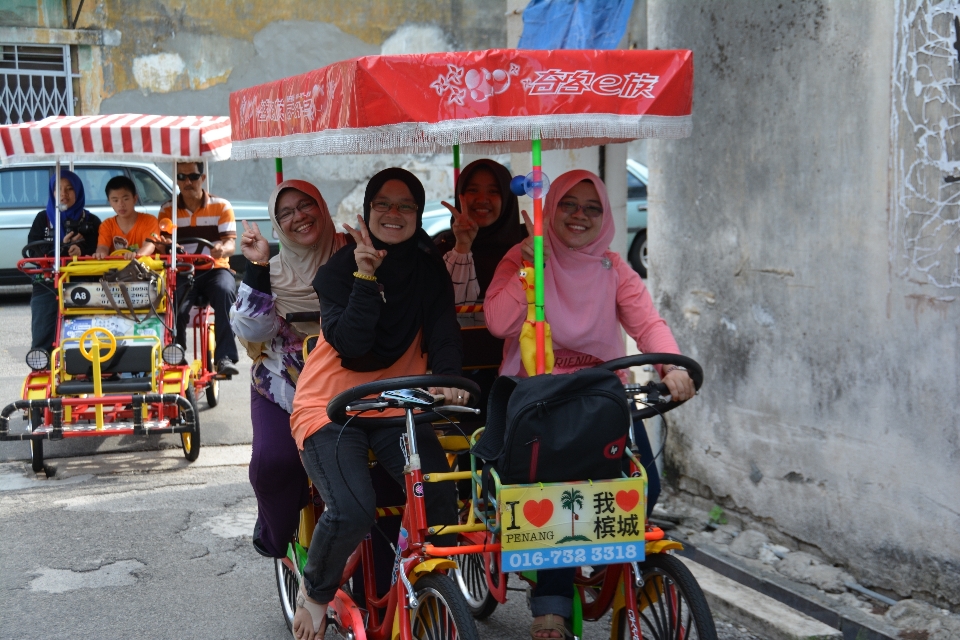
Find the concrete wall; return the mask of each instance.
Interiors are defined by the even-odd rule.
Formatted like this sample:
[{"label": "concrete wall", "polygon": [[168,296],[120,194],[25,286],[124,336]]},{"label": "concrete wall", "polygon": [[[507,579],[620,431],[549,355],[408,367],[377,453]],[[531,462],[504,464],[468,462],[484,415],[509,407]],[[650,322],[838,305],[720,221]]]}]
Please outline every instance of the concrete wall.
[{"label": "concrete wall", "polygon": [[896,175],[893,159],[916,145],[914,139],[891,139],[891,78],[897,14],[893,4],[859,1],[826,2],[649,0],[650,47],[693,49],[695,64],[694,135],[687,141],[651,141],[650,248],[654,299],[685,350],[704,365],[707,380],[699,398],[671,415],[670,447],[673,478],[684,489],[776,529],[834,561],[846,564],[862,583],[960,605],[960,413],[957,408],[959,307],[955,293],[895,269],[897,216],[890,206]]},{"label": "concrete wall", "polygon": [[[455,0],[377,1],[373,0],[301,2],[297,0],[228,1],[211,3],[176,0],[149,0],[132,5],[122,0],[103,0],[85,5],[78,24],[80,28],[118,29],[123,35],[119,46],[103,50],[103,72],[93,80],[98,85],[84,113],[228,114],[228,96],[231,91],[307,71],[338,61],[361,55],[502,47],[505,43],[505,0],[470,2]],[[334,213],[341,201],[377,170],[395,164],[421,169],[430,197],[451,197],[453,172],[446,170],[452,159],[430,157],[349,156],[345,157],[289,159],[285,162],[285,176],[314,180]],[[272,161],[223,162],[210,167],[214,192],[231,199],[265,200],[275,184]]]}]

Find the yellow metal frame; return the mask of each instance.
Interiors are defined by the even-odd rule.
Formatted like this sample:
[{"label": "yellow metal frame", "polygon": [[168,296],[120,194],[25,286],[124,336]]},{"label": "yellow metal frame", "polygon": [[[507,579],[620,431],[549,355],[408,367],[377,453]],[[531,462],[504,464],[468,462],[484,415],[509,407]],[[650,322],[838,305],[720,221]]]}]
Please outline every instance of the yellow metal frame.
[{"label": "yellow metal frame", "polygon": [[[127,266],[131,261],[115,260],[94,260],[92,261],[73,261],[62,267],[61,272],[62,276],[58,284],[58,297],[61,316],[71,316],[118,315],[116,311],[111,308],[105,309],[83,308],[66,308],[64,305],[63,284],[70,284],[72,276],[101,276],[111,270],[118,270]],[[167,302],[165,292],[166,277],[165,272],[166,267],[162,261],[147,257],[138,258],[138,261],[158,276],[156,283],[157,302],[155,306],[158,313],[165,313]],[[126,311],[150,311],[149,306]]]}]

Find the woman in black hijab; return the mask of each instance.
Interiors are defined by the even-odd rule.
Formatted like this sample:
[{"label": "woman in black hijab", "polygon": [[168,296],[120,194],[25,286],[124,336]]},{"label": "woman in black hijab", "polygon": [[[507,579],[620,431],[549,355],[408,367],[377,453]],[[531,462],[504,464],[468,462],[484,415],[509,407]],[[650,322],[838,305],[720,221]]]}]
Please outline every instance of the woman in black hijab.
[{"label": "woman in black hijab", "polygon": [[[507,251],[527,237],[526,228],[520,219],[518,199],[510,190],[511,173],[502,165],[490,159],[481,159],[468,163],[457,180],[455,206],[443,203],[452,213],[451,229],[437,236],[436,241],[454,285],[456,305],[481,304],[497,266]],[[504,341],[491,335],[485,328],[483,314],[460,314],[463,327],[464,376],[476,382],[481,388],[480,408],[485,411],[490,390],[497,375],[503,352]],[[486,423],[485,412],[478,415],[461,418],[461,427],[471,432]],[[469,480],[460,483],[461,497],[470,496]],[[469,455],[465,454],[460,457],[461,468],[469,468]]]},{"label": "woman in black hijab", "polygon": [[[364,197],[364,216],[355,229],[345,225],[356,243],[340,249],[318,271],[314,283],[320,301],[322,338],[311,353],[298,380],[290,425],[305,468],[327,506],[314,532],[294,621],[294,633],[297,638],[321,637],[326,607],[337,591],[347,558],[372,528],[376,494],[369,474],[367,451],[373,449],[381,466],[401,485],[404,460],[395,429],[367,430],[330,423],[325,408],[336,394],[363,383],[392,377],[424,374],[429,367],[436,374],[461,375],[462,350],[453,301],[453,287],[442,260],[421,225],[425,197],[421,183],[412,173],[392,167],[371,178]],[[458,516],[455,489],[450,483],[429,483],[424,492],[429,522],[455,525]],[[450,471],[444,452],[430,424],[418,425],[417,438],[423,472]],[[437,389],[449,404],[466,404],[470,396],[460,389]],[[455,538],[439,544],[455,544]]]},{"label": "woman in black hijab", "polygon": [[443,203],[452,213],[451,229],[437,236],[436,243],[454,283],[456,305],[481,303],[498,264],[508,250],[526,237],[526,230],[521,221],[517,197],[510,190],[511,175],[504,166],[490,159],[479,159],[467,165],[461,173],[456,186],[455,204]]}]

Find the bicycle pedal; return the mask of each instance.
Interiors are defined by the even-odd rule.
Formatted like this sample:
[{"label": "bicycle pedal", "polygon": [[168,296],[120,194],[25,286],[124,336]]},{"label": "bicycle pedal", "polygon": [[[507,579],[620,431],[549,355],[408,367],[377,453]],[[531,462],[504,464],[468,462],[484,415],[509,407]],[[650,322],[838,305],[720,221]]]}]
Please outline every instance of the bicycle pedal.
[{"label": "bicycle pedal", "polygon": [[232,376],[230,375],[218,373],[214,375],[214,379],[221,380],[232,380]]}]

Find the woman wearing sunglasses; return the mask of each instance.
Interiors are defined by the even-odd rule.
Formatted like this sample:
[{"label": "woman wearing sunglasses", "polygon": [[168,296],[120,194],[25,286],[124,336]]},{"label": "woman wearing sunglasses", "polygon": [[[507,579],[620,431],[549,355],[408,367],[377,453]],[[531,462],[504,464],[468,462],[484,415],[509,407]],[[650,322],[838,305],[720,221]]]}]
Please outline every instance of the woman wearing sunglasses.
[{"label": "woman wearing sunglasses", "polygon": [[[554,374],[569,373],[627,355],[620,327],[635,341],[641,352],[680,353],[669,327],[658,314],[640,277],[617,253],[608,249],[616,231],[604,183],[592,172],[577,170],[562,174],[552,184],[544,204],[544,309],[551,327],[555,359]],[[486,295],[485,312],[488,328],[495,335],[506,339],[501,375],[527,376],[520,357],[519,335],[527,314],[527,299],[517,274],[523,261],[533,263],[533,226],[524,212],[530,236],[508,252],[498,266]],[[571,638],[568,620],[572,605],[574,568],[540,571],[530,602],[534,620],[531,638]],[[648,515],[659,494],[659,477],[643,423],[634,425],[634,433],[648,477]],[[695,395],[694,384],[685,370],[667,364],[660,373],[674,400],[683,401]]]}]

